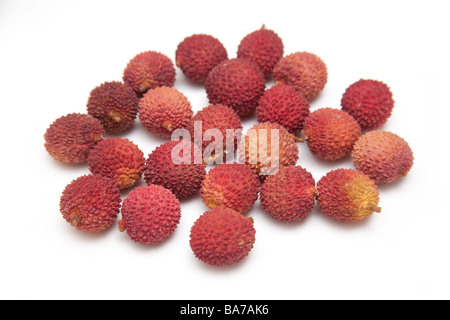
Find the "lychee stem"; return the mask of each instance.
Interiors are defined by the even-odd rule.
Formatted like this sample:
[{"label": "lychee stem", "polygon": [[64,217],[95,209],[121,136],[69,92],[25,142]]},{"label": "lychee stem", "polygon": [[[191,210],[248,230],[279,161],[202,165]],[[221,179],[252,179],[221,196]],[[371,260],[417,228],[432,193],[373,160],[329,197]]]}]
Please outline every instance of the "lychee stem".
[{"label": "lychee stem", "polygon": [[103,140],[104,136],[102,135],[97,134],[93,134],[92,137],[95,142],[101,142],[99,141]]},{"label": "lychee stem", "polygon": [[169,120],[167,120],[163,122],[162,127],[166,129],[167,131],[172,132],[173,130],[173,123]]},{"label": "lychee stem", "polygon": [[108,115],[109,119],[110,119],[114,122],[119,123],[121,121],[121,117],[119,113],[115,111],[110,111]]},{"label": "lychee stem", "polygon": [[304,139],[296,136],[292,134],[290,134],[291,137],[294,141],[299,142],[304,142]]},{"label": "lychee stem", "polygon": [[316,197],[320,194],[319,193],[317,189],[315,188],[313,188],[313,196]]},{"label": "lychee stem", "polygon": [[208,201],[208,205],[206,205],[210,208],[214,208],[218,206],[217,205],[216,202],[212,199]]},{"label": "lychee stem", "polygon": [[71,225],[75,227],[81,222],[82,218],[79,212],[79,210],[78,208],[74,208],[70,213],[69,216],[71,223]]},{"label": "lychee stem", "polygon": [[123,219],[119,221],[118,224],[118,228],[120,232],[122,232],[126,230],[126,224],[124,220]]},{"label": "lychee stem", "polygon": [[217,154],[211,156],[203,160],[205,166],[206,165],[208,164],[206,163],[209,163],[213,161],[217,158],[222,157],[229,152],[225,150],[226,151],[223,151]]},{"label": "lychee stem", "polygon": [[144,93],[148,91],[149,89],[153,87],[153,83],[152,80],[148,79],[139,84],[139,88],[138,89],[140,93]]},{"label": "lychee stem", "polygon": [[372,211],[379,213],[381,212],[381,207],[380,207],[376,205],[372,205],[371,208]]}]

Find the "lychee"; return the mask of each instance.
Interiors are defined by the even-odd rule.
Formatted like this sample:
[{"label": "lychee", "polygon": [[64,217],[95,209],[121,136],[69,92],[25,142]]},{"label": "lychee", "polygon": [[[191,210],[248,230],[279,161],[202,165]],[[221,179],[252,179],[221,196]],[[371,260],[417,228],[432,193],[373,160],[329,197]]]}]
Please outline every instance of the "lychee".
[{"label": "lychee", "polygon": [[361,134],[361,130],[356,120],[349,114],[339,109],[325,108],[314,110],[305,120],[304,129],[304,138],[307,142],[310,151],[316,156],[325,160],[335,160],[343,158],[351,152],[354,144]]},{"label": "lychee", "polygon": [[296,91],[293,87],[286,85],[278,84],[265,91],[264,95],[260,99],[256,111],[258,122],[268,122],[277,123],[283,126],[292,134],[298,134],[303,128],[305,118],[310,114],[310,107],[309,103],[303,95]]},{"label": "lychee", "polygon": [[109,138],[102,141],[95,146],[89,154],[88,161],[89,170],[94,174],[98,174],[112,179],[119,189],[124,189],[133,186],[141,177],[143,170],[145,159],[143,153],[136,144],[128,139],[118,137],[116,138]]},{"label": "lychee", "polygon": [[[186,127],[190,134],[193,142],[202,148],[202,153],[209,146],[210,151],[212,149],[211,156],[215,157],[215,150],[222,150],[223,156],[223,161],[226,161],[226,158],[233,158],[237,148],[237,144],[242,132],[242,126],[240,118],[233,109],[223,105],[209,105],[196,113]],[[196,131],[196,125],[199,129],[201,125],[201,130]],[[210,139],[207,135],[211,134]],[[219,132],[222,138],[220,139]]]},{"label": "lychee", "polygon": [[147,51],[138,54],[130,60],[125,69],[123,75],[123,81],[128,85],[134,89],[136,93],[143,94],[150,89],[161,86],[166,86],[171,87],[174,85],[176,72],[172,60],[162,53],[154,51]]},{"label": "lychee", "polygon": [[280,167],[276,174],[268,176],[262,185],[260,193],[260,202],[263,210],[275,219],[286,222],[294,222],[305,219],[311,212],[315,204],[315,197],[317,193],[315,186],[315,181],[310,172],[299,166]]},{"label": "lychee", "polygon": [[241,213],[245,213],[251,208],[258,198],[259,189],[260,183],[257,175],[246,164],[230,163],[224,163],[218,165],[210,170],[204,178],[201,189],[201,196],[203,201],[207,207],[212,208],[223,206],[230,208]]},{"label": "lychee", "polygon": [[396,134],[386,131],[376,130],[378,131],[371,131],[366,133],[357,140],[354,146],[352,153],[353,162],[356,168],[366,174],[378,184],[383,184],[390,183],[407,174],[411,168],[414,160],[413,153],[408,143],[402,138]]},{"label": "lychee", "polygon": [[46,150],[53,158],[59,161],[73,164],[87,161],[88,155],[91,150],[97,143],[103,139],[105,135],[105,131],[101,123],[95,118],[86,114],[72,113],[55,120],[46,131],[44,137]]},{"label": "lychee", "polygon": [[255,231],[252,218],[244,216],[238,212],[226,207],[216,207],[202,214],[195,222],[191,229],[190,238],[190,245],[193,252],[196,257],[203,262],[213,266],[231,265],[242,261],[249,253],[252,249],[255,242]]},{"label": "lychee", "polygon": [[298,154],[299,150],[295,142],[295,137],[279,124],[267,122],[263,122],[255,125],[248,130],[241,140],[238,146],[239,162],[248,164],[257,175],[263,180],[267,175],[274,174],[281,167],[295,165],[299,157]]},{"label": "lychee", "polygon": [[121,212],[122,214],[122,219],[119,223],[119,230],[122,232],[126,230],[127,234],[133,241],[145,244],[155,244],[166,240],[175,230],[180,221],[181,213],[181,209],[179,201],[171,191],[161,186],[154,185],[148,186],[141,186],[131,191],[126,199],[124,199]]},{"label": "lychee", "polygon": [[201,150],[194,144],[191,141],[185,140],[179,141],[171,141],[164,143],[156,148],[148,157],[145,164],[144,173],[144,179],[148,185],[153,184],[160,185],[172,191],[178,199],[183,199],[191,196],[200,189],[206,171],[202,161]]},{"label": "lychee", "polygon": [[264,94],[265,88],[265,79],[263,74],[257,65],[250,61],[243,59],[231,59],[222,62],[215,66],[208,75],[205,83],[205,87],[208,99],[211,104],[222,104],[231,107],[240,117],[245,116],[252,112],[256,107],[260,97]]},{"label": "lychee", "polygon": [[249,60],[257,64],[266,77],[270,76],[275,65],[283,56],[284,48],[282,40],[274,31],[267,29],[263,25],[261,29],[252,32],[243,38],[238,46],[237,57],[240,58]]},{"label": "lychee", "polygon": [[217,39],[210,35],[204,34],[194,34],[184,39],[178,46],[176,52],[176,65],[181,69],[185,76],[194,81],[200,82],[204,82],[209,72],[219,63],[229,58],[226,50],[222,43]]},{"label": "lychee", "polygon": [[125,131],[132,126],[137,115],[139,99],[133,89],[120,82],[114,81],[110,82],[106,82],[98,86],[91,91],[87,104],[87,113],[100,121],[104,127],[106,131],[114,133],[120,133]]},{"label": "lychee", "polygon": [[74,180],[64,188],[60,201],[60,211],[64,219],[74,227],[79,230],[90,232],[98,232],[107,229],[115,220],[120,211],[121,197],[119,190],[111,179],[97,175],[84,175]]},{"label": "lychee", "polygon": [[191,119],[193,115],[192,107],[186,96],[176,89],[171,87],[162,86],[149,90],[139,102],[139,118],[142,124],[148,131],[157,136],[165,138],[170,138],[174,130],[185,128],[187,124]]},{"label": "lychee", "polygon": [[379,200],[379,194],[375,182],[366,175],[360,171],[352,169],[337,169],[329,172],[319,180],[317,187],[319,194],[317,198],[318,203],[322,211],[329,217],[343,223],[351,223],[360,221],[367,218],[374,212],[380,212],[381,208],[378,206]]},{"label": "lychee", "polygon": [[379,128],[385,123],[390,116],[394,105],[394,101],[389,87],[382,81],[361,79],[348,87],[343,94],[341,102],[342,109],[352,115],[358,122],[362,130],[371,130]]},{"label": "lychee", "polygon": [[296,52],[282,58],[278,61],[273,70],[273,77],[276,84],[285,84],[293,87],[302,94],[304,95],[307,100],[310,100],[318,95],[323,89],[327,81],[328,74],[327,72],[327,68],[323,60],[313,53],[305,52]]}]

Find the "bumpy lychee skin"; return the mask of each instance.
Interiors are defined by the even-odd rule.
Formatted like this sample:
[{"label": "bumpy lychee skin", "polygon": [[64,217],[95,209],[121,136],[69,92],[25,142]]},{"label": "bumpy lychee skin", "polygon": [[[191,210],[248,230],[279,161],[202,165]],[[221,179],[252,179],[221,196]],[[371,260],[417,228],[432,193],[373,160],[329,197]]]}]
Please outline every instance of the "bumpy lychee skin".
[{"label": "bumpy lychee skin", "polygon": [[265,79],[263,74],[257,65],[250,61],[243,59],[230,59],[220,63],[211,70],[205,82],[205,87],[208,99],[211,104],[222,104],[231,107],[240,117],[245,116],[252,112],[256,107],[260,98],[264,94],[265,88]]},{"label": "bumpy lychee skin", "polygon": [[178,129],[185,128],[188,122],[192,119],[193,113],[191,105],[189,101],[181,92],[174,88],[163,86],[149,90],[139,102],[139,118],[142,124],[148,131],[157,136],[165,138],[170,138],[174,130]]},{"label": "bumpy lychee skin", "polygon": [[106,82],[93,89],[90,94],[87,105],[87,113],[100,121],[107,132],[118,133],[124,132],[132,126],[137,115],[139,100],[133,89],[120,82],[114,81],[110,82]]},{"label": "bumpy lychee skin", "polygon": [[134,89],[136,93],[143,94],[150,89],[161,86],[167,86],[171,87],[174,85],[176,72],[172,60],[165,55],[161,53],[153,51],[147,51],[138,54],[128,63],[124,71],[123,77],[123,81],[128,85]]},{"label": "bumpy lychee skin", "polygon": [[214,266],[232,265],[241,261],[247,256],[252,249],[255,242],[255,231],[252,218],[244,216],[238,212],[228,208],[222,207],[217,207],[202,214],[195,222],[191,229],[190,238],[190,246],[195,256],[200,260],[207,264]]},{"label": "bumpy lychee skin", "polygon": [[105,130],[99,121],[93,117],[86,114],[72,113],[65,116],[60,117],[53,122],[46,131],[44,137],[45,143],[44,145],[48,153],[55,159],[59,161],[72,164],[86,162],[91,149],[100,141],[105,137]]},{"label": "bumpy lychee skin", "polygon": [[249,34],[242,39],[238,47],[237,57],[249,60],[257,64],[266,77],[270,77],[275,64],[283,57],[284,48],[282,40],[274,31],[268,29],[267,30],[263,24],[262,28]]},{"label": "bumpy lychee skin", "polygon": [[181,215],[181,209],[179,201],[171,191],[163,187],[156,185],[142,186],[132,190],[126,199],[124,199],[121,212],[123,217],[119,222],[119,231],[126,231],[128,235],[133,241],[147,245],[160,243],[172,235],[180,221]]},{"label": "bumpy lychee skin", "polygon": [[304,219],[310,214],[314,207],[315,203],[315,198],[317,191],[315,187],[315,181],[312,175],[305,169],[299,166],[290,166],[288,167],[280,168],[275,175],[268,176],[262,186],[260,193],[260,199],[261,205],[264,211],[277,220],[285,222],[296,222]]},{"label": "bumpy lychee skin", "polygon": [[305,118],[310,114],[310,107],[309,103],[303,95],[296,91],[293,87],[281,84],[279,84],[272,87],[266,91],[259,101],[256,111],[258,122],[268,122],[277,123],[283,126],[292,134],[298,134],[303,128]]},{"label": "bumpy lychee skin", "polygon": [[350,115],[342,110],[329,108],[322,108],[314,111],[305,119],[304,130],[304,137],[311,152],[316,156],[325,160],[336,160],[344,157],[351,153],[354,144],[361,134],[361,130],[355,119]]},{"label": "bumpy lychee skin", "polygon": [[149,155],[144,168],[144,179],[148,185],[153,184],[160,185],[172,191],[178,199],[183,199],[191,196],[200,189],[206,171],[202,161],[201,150],[194,144],[190,141],[184,140],[179,141],[169,141],[159,146]]},{"label": "bumpy lychee skin", "polygon": [[374,212],[380,212],[381,208],[378,206],[379,200],[379,195],[375,182],[366,175],[358,170],[348,169],[338,169],[329,172],[319,180],[317,187],[319,194],[317,198],[318,203],[322,211],[329,217],[337,221],[344,223],[351,223],[358,222],[368,217]]},{"label": "bumpy lychee skin", "polygon": [[377,130],[368,132],[359,138],[355,144],[352,153],[353,162],[356,168],[366,174],[378,184],[386,184],[395,181],[401,177],[407,175],[411,168],[414,160],[413,153],[408,143],[402,138],[396,134],[386,131]]},{"label": "bumpy lychee skin", "polygon": [[213,208],[222,206],[230,208],[241,213],[245,213],[251,208],[258,198],[259,189],[260,183],[257,175],[246,164],[230,163],[224,163],[218,165],[209,171],[203,181],[201,189],[201,196],[203,201],[208,208]]},{"label": "bumpy lychee skin", "polygon": [[[215,150],[222,150],[223,154],[223,158],[222,161],[226,161],[227,157],[233,160],[237,145],[238,139],[240,138],[242,131],[242,126],[240,118],[233,109],[223,105],[209,105],[196,113],[186,127],[190,134],[193,142],[197,144],[204,152],[207,147],[210,151],[211,156],[215,156]],[[218,130],[222,136],[223,140],[219,140],[215,135],[215,132],[210,130]],[[206,139],[205,131],[212,134],[211,139]],[[227,129],[228,131],[228,141],[227,138]],[[231,134],[233,131],[235,134]]]},{"label": "bumpy lychee skin", "polygon": [[194,81],[203,83],[205,81],[208,74],[218,63],[228,59],[228,55],[226,50],[222,43],[217,39],[210,35],[204,34],[195,34],[184,39],[178,46],[176,52],[176,65],[181,69],[185,76]]},{"label": "bumpy lychee skin", "polygon": [[144,155],[137,145],[130,140],[118,137],[119,138],[109,138],[104,140],[95,146],[89,154],[88,161],[89,170],[94,174],[98,174],[112,179],[120,190],[133,186],[141,178],[145,161]]},{"label": "bumpy lychee skin", "polygon": [[342,109],[352,115],[358,122],[362,130],[371,130],[380,128],[387,120],[390,116],[394,105],[394,101],[389,87],[384,83],[380,81],[361,79],[348,87],[344,93],[341,102]]},{"label": "bumpy lychee skin", "polygon": [[60,201],[60,211],[64,219],[76,229],[92,233],[101,231],[106,229],[112,225],[120,211],[121,199],[120,192],[111,179],[97,175],[84,175],[74,180],[67,185],[62,194]]},{"label": "bumpy lychee skin", "polygon": [[[238,147],[239,162],[247,164],[259,176],[261,180],[265,179],[267,175],[275,174],[278,168],[288,166],[295,165],[298,159],[298,147],[295,142],[295,137],[291,134],[283,127],[276,123],[264,122],[255,125],[248,130],[241,140]],[[272,151],[272,147],[277,148]],[[275,138],[278,133],[278,139]]]},{"label": "bumpy lychee skin", "polygon": [[327,72],[327,68],[323,60],[316,55],[308,52],[297,52],[281,58],[275,66],[273,72],[273,77],[276,84],[284,84],[292,86],[298,91],[304,95],[307,100],[310,100],[317,96],[323,89],[327,81],[328,74]]}]

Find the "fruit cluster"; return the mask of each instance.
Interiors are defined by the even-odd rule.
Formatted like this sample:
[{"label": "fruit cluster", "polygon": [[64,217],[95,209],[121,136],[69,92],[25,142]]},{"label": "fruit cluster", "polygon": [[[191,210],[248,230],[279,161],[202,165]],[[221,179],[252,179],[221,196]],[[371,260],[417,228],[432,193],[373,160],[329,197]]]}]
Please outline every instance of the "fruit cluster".
[{"label": "fruit cluster", "polygon": [[[106,82],[91,90],[87,105],[87,114],[74,113],[58,118],[48,128],[44,136],[46,150],[56,160],[67,163],[87,163],[90,174],[79,177],[66,186],[60,200],[60,210],[64,219],[77,229],[87,232],[99,232],[111,226],[120,213],[119,230],[125,231],[134,242],[153,244],[166,240],[176,229],[181,217],[181,200],[199,193],[208,210],[197,219],[191,229],[190,246],[196,258],[210,265],[228,265],[239,262],[249,254],[255,242],[254,219],[245,215],[259,198],[262,209],[275,219],[288,223],[305,219],[312,211],[316,203],[327,216],[342,223],[354,223],[367,218],[374,212],[380,212],[378,184],[390,183],[407,174],[413,164],[413,154],[407,142],[396,134],[378,129],[390,118],[394,103],[390,88],[381,81],[362,79],[350,85],[343,94],[340,108],[320,108],[310,113],[310,103],[322,90],[327,82],[327,66],[317,55],[307,52],[297,52],[284,56],[283,42],[277,34],[264,26],[241,39],[236,58],[231,58],[220,41],[210,35],[196,34],[186,38],[179,44],[175,53],[175,65],[167,55],[154,51],[142,52],[130,60],[123,73],[123,82]],[[176,129],[187,129],[193,139],[172,140],[161,144],[146,157],[134,142],[121,137],[106,137],[107,133],[123,133],[133,126],[137,117],[149,133],[168,139]],[[297,164],[299,153],[297,142],[305,142],[313,155],[323,160],[332,161],[351,155],[355,168],[343,168],[330,171],[316,183],[311,173]],[[191,82],[203,83],[210,105],[194,114],[189,99],[175,88],[176,65]],[[212,154],[212,159],[229,160],[206,171],[208,163],[202,154],[206,148],[220,144],[232,144],[237,153]],[[227,130],[242,130],[241,118],[256,113],[257,123],[244,134],[228,139]],[[218,130],[224,138],[197,141],[194,137],[194,123],[200,121],[202,137],[211,129]],[[121,190],[135,187],[122,202]],[[174,153],[185,159],[180,163],[172,161]],[[142,177],[146,185],[134,187]],[[274,80],[274,84],[266,89],[266,82]],[[275,146],[269,142],[277,138]],[[250,147],[256,141],[257,148]]]}]

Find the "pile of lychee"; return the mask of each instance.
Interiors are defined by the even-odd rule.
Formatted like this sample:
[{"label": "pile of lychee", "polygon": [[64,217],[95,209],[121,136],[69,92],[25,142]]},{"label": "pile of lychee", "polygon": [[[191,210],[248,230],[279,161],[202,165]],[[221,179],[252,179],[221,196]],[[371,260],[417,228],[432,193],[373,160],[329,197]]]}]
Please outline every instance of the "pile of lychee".
[{"label": "pile of lychee", "polygon": [[[123,81],[104,82],[90,92],[86,113],[73,113],[56,119],[45,132],[45,148],[54,159],[70,164],[87,162],[90,174],[79,177],[66,186],[60,199],[60,210],[64,219],[77,229],[87,232],[98,232],[109,228],[120,214],[118,229],[125,232],[133,241],[147,245],[163,242],[176,230],[181,218],[180,200],[199,195],[208,209],[193,224],[190,235],[190,247],[197,258],[210,265],[231,265],[247,257],[255,242],[254,218],[245,216],[259,198],[262,209],[275,219],[289,224],[305,219],[312,211],[316,202],[327,216],[342,223],[355,223],[367,218],[374,212],[380,212],[378,184],[390,183],[407,174],[413,164],[413,154],[407,142],[394,133],[378,129],[390,118],[394,103],[390,88],[382,81],[362,79],[348,86],[343,94],[340,108],[320,108],[310,113],[310,101],[320,93],[326,84],[328,75],[326,66],[322,59],[310,52],[296,52],[285,56],[282,40],[275,32],[264,27],[243,37],[238,47],[236,58],[229,58],[227,51],[219,40],[207,34],[195,34],[186,38],[179,44],[175,53],[175,63],[167,56],[157,51],[142,52],[130,60],[123,73]],[[351,155],[355,167],[331,170],[316,183],[311,173],[297,164],[299,153],[297,142],[304,142],[314,156],[331,162]],[[108,133],[123,133],[133,126],[137,117],[151,134],[168,139],[146,156],[133,141],[119,137],[107,137]],[[190,81],[203,84],[210,104],[195,114],[188,97],[174,87],[177,65]],[[241,119],[256,113],[258,123],[244,134],[225,141],[227,130],[242,130]],[[212,168],[203,153],[208,147],[229,143],[237,151],[210,154],[216,162]],[[223,134],[223,139],[194,139],[194,123],[200,120],[203,136],[212,128]],[[170,139],[176,129],[187,129],[193,139]],[[187,161],[175,163],[172,157],[175,152]],[[276,160],[276,168],[266,161],[267,155]],[[122,201],[121,189],[130,191]],[[270,143],[274,137],[278,138],[276,148]],[[274,84],[267,88],[265,82],[274,80]],[[135,187],[142,177],[145,185]],[[256,138],[258,148],[250,147]]]}]

